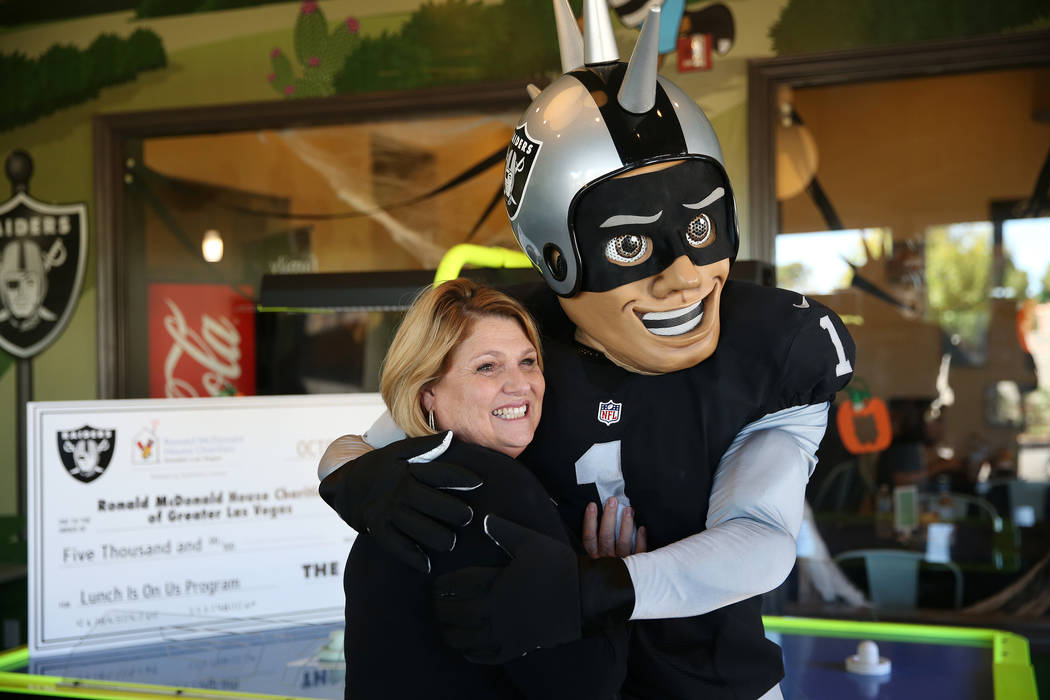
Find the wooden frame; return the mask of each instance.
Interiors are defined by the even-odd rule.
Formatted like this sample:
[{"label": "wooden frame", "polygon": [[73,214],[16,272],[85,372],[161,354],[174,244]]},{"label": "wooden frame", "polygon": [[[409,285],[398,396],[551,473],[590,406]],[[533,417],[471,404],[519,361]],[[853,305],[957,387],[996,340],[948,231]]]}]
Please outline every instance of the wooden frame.
[{"label": "wooden frame", "polygon": [[1027,67],[1050,64],[1050,30],[968,39],[753,60],[749,62],[748,77],[750,232],[752,257],[774,264],[774,245],[778,224],[775,178],[774,134],[779,115],[777,107],[777,91],[780,86],[803,87],[953,74]]},{"label": "wooden frame", "polygon": [[450,115],[469,112],[485,113],[524,109],[528,102],[524,82],[514,81],[313,99],[289,100],[98,115],[93,119],[98,336],[98,398],[103,399],[127,397],[127,368],[129,364],[127,302],[123,295],[128,279],[127,251],[130,241],[124,218],[125,180],[129,160],[138,156],[128,142],[144,138],[385,121],[423,115]]}]

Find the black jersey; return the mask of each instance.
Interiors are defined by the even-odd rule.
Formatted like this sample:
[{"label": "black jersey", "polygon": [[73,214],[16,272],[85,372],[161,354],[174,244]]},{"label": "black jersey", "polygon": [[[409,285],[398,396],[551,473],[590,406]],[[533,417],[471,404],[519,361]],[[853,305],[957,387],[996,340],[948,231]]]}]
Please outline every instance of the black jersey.
[{"label": "black jersey", "polygon": [[[689,369],[661,375],[642,375],[619,368],[601,355],[570,340],[572,328],[558,308],[548,305],[538,313],[544,333],[546,392],[539,428],[531,445],[519,458],[538,475],[569,527],[579,529],[586,504],[624,493],[635,510],[637,524],[646,526],[650,550],[704,531],[714,473],[723,454],[744,426],[764,416],[786,408],[828,401],[851,379],[854,345],[838,317],[822,305],[792,292],[729,281],[721,296],[721,332],[716,351],[709,359]],[[752,598],[697,617],[633,622],[625,698],[685,698],[758,697],[783,676],[780,648],[765,639],[760,616],[760,600]]]},{"label": "black jersey", "polygon": [[478,490],[457,492],[479,515],[469,525],[458,530],[456,545],[451,552],[431,555],[432,572],[428,575],[415,571],[389,556],[369,535],[358,535],[345,568],[347,697],[356,700],[426,698],[456,700],[499,700],[515,698],[582,700],[587,698],[613,700],[624,679],[627,636],[626,625],[614,626],[604,633],[552,649],[541,649],[501,666],[473,664],[441,642],[430,599],[433,577],[467,566],[502,566],[508,561],[507,555],[483,533],[481,514],[493,513],[571,545],[570,539],[553,504],[535,476],[518,462],[494,451],[454,440],[441,459],[467,466],[485,481]]}]

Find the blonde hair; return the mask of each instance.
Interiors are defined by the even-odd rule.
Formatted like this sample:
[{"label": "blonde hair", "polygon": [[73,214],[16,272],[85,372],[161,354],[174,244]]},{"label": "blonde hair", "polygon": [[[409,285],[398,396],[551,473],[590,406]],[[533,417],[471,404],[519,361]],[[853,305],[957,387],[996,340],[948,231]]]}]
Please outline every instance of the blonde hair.
[{"label": "blonde hair", "polygon": [[477,318],[489,316],[517,320],[528,340],[536,349],[538,366],[542,371],[543,365],[539,336],[534,320],[520,303],[503,293],[465,278],[459,278],[428,288],[419,294],[406,314],[388,350],[381,373],[380,390],[393,419],[411,438],[435,433],[430,429],[420,398],[427,385],[441,378],[447,370],[451,355],[456,346],[468,337]]}]

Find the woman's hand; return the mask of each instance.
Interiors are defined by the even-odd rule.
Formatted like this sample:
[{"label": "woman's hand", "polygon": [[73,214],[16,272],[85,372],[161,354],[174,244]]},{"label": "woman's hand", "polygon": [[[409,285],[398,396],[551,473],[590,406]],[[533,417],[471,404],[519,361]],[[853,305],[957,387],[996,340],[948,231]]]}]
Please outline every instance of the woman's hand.
[{"label": "woman's hand", "polygon": [[617,497],[610,497],[605,504],[599,525],[597,504],[592,502],[586,507],[583,523],[583,546],[592,559],[607,557],[624,557],[634,553],[646,552],[646,532],[644,526],[635,530],[633,508],[629,507],[625,508],[622,517],[618,537],[616,531],[616,519],[618,504]]}]

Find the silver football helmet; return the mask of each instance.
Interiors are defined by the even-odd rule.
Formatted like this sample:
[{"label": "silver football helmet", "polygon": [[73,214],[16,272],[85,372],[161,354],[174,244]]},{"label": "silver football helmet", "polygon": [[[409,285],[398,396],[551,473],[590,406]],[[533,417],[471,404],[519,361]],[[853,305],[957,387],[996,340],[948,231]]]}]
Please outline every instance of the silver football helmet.
[{"label": "silver football helmet", "polygon": [[[554,0],[563,75],[537,95],[522,117],[507,152],[504,187],[507,210],[516,239],[554,292],[565,297],[579,292],[582,264],[572,227],[572,209],[580,193],[592,185],[620,173],[660,161],[697,158],[712,162],[724,176],[724,164],[720,144],[707,118],[692,99],[671,82],[658,74],[659,7],[653,7],[644,23],[629,64],[620,63],[606,0],[585,0],[583,37],[566,0]],[[733,255],[738,247],[735,206],[726,180]]]}]

